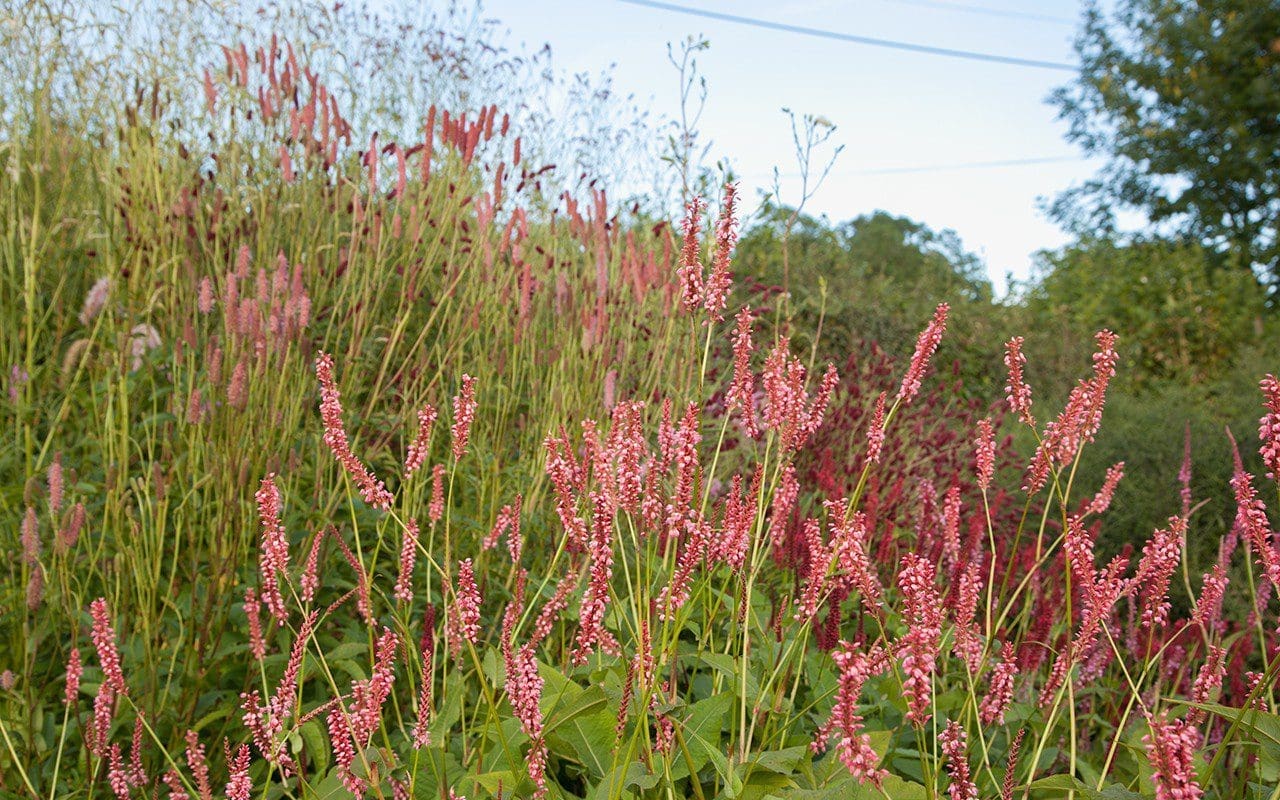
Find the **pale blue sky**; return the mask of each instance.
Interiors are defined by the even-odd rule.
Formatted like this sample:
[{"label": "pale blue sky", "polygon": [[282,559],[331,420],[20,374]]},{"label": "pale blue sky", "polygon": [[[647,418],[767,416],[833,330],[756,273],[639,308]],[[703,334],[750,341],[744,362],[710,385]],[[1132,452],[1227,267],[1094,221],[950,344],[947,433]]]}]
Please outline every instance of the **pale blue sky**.
[{"label": "pale blue sky", "polygon": [[[672,117],[679,111],[677,74],[667,60],[666,44],[701,32],[712,45],[698,62],[710,85],[701,130],[714,144],[710,158],[729,157],[755,206],[756,188],[771,185],[774,165],[782,170],[784,197],[795,168],[789,125],[780,108],[822,115],[839,125],[833,140],[846,146],[830,177],[807,209],[839,221],[880,208],[960,233],[966,246],[984,257],[999,292],[1005,288],[1005,274],[1026,278],[1034,250],[1062,245],[1067,238],[1040,214],[1035,202],[1089,176],[1098,164],[1086,162],[1063,138],[1065,127],[1045,100],[1051,89],[1072,79],[1072,73],[884,49],[701,18],[609,0],[484,0],[484,11],[510,29],[512,40],[534,48],[549,42],[559,68],[596,73],[614,63],[616,88],[648,102],[655,111]],[[1044,61],[1074,62],[1071,41],[1082,3],[1067,0],[671,0],[681,6],[857,35]],[[1063,159],[1033,165],[956,167],[1023,159]]]}]

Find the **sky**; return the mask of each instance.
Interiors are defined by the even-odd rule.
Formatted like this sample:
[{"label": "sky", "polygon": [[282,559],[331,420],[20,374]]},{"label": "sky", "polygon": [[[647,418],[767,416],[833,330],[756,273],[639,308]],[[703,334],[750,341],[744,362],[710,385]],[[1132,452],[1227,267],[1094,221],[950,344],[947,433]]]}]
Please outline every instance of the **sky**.
[{"label": "sky", "polygon": [[[759,188],[772,187],[774,167],[779,169],[784,203],[795,204],[799,183],[789,119],[780,109],[823,116],[837,126],[830,143],[845,146],[830,174],[804,210],[839,222],[880,209],[942,229],[955,229],[967,248],[983,257],[998,294],[1031,274],[1035,251],[1063,246],[1069,239],[1040,212],[1037,202],[1089,177],[1102,163],[1086,160],[1065,138],[1066,126],[1046,100],[1052,90],[1074,78],[1072,72],[911,52],[756,27],[615,0],[484,0],[483,11],[509,29],[510,41],[533,49],[549,43],[560,70],[595,73],[612,65],[616,89],[669,118],[679,114],[679,78],[667,57],[667,45],[700,34],[711,46],[698,57],[698,68],[707,80],[708,97],[699,128],[703,141],[713,142],[709,162],[728,157],[754,209]],[[872,38],[1037,61],[1074,64],[1072,41],[1083,3],[1071,0],[665,0],[667,5]]]}]

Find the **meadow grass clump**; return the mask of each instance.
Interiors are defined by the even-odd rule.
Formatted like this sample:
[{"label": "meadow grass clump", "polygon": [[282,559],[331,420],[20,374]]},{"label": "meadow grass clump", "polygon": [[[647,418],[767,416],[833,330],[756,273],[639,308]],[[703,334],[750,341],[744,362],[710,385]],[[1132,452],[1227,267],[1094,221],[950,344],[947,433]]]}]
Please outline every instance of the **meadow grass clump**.
[{"label": "meadow grass clump", "polygon": [[[39,116],[4,143],[1,360],[5,531],[0,668],[0,791],[16,797],[825,798],[1277,797],[1276,603],[1280,556],[1267,506],[1275,480],[1280,393],[1272,376],[1262,379],[1264,480],[1236,461],[1230,488],[1238,519],[1206,564],[1193,562],[1185,537],[1198,505],[1186,460],[1166,525],[1112,558],[1097,548],[1126,465],[1117,463],[1099,485],[1081,486],[1076,468],[1100,428],[1117,365],[1116,333],[1099,331],[1091,367],[1060,409],[1046,410],[1024,379],[1020,338],[1006,345],[1006,396],[976,405],[930,375],[950,310],[941,303],[902,362],[869,348],[837,367],[809,362],[792,350],[784,297],[735,285],[736,185],[711,206],[691,200],[681,226],[641,224],[616,210],[603,189],[546,196],[513,119],[493,103],[456,110],[430,104],[411,140],[359,128],[298,46],[274,36],[256,46],[233,44],[189,82],[208,134],[203,151],[172,131],[177,102],[155,87],[128,97],[110,136],[98,139]],[[1014,428],[1037,445],[1019,453]]]}]

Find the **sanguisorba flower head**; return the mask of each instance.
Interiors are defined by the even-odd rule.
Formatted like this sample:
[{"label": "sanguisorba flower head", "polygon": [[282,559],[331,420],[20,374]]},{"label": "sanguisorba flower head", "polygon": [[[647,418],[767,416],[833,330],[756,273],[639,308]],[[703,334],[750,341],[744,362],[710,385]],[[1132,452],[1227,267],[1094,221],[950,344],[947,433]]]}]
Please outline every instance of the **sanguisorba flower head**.
[{"label": "sanguisorba flower head", "polygon": [[898,392],[897,399],[904,404],[909,404],[919,392],[924,374],[935,351],[940,343],[945,330],[949,307],[948,303],[941,303],[936,308],[933,317],[918,338],[915,350]]},{"label": "sanguisorba flower head", "polygon": [[321,415],[324,428],[324,441],[339,462],[357,485],[365,502],[371,506],[383,509],[389,509],[394,499],[383,482],[377,479],[353,453],[341,418],[342,410],[340,395],[333,374],[334,365],[332,357],[322,351],[317,357],[315,364],[316,374],[321,386]]}]

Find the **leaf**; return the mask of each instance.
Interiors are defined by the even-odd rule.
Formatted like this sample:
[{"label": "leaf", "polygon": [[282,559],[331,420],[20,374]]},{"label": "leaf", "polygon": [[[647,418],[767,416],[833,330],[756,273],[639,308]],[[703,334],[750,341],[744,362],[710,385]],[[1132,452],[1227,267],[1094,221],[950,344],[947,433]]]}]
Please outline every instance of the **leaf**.
[{"label": "leaf", "polygon": [[758,770],[762,770],[787,775],[793,773],[797,764],[803,759],[808,751],[808,746],[799,745],[781,750],[764,751],[757,754],[752,762],[748,762],[748,766]]},{"label": "leaf", "polygon": [[[701,657],[702,661],[726,677],[736,693],[741,686],[742,677],[739,671],[739,660],[723,653],[704,653]],[[750,699],[760,697],[760,684],[749,664],[746,679],[746,697]]]},{"label": "leaf", "polygon": [[324,729],[319,719],[311,719],[301,726],[299,733],[309,760],[314,766],[313,773],[318,774],[323,774],[327,771],[329,764],[329,751],[326,740]]},{"label": "leaf", "polygon": [[1075,792],[1087,800],[1141,800],[1142,795],[1132,792],[1117,784],[1113,784],[1100,791],[1086,784],[1074,776],[1067,774],[1058,774],[1038,779],[1030,784],[1030,788],[1044,790],[1068,792]]},{"label": "leaf", "polygon": [[685,740],[690,758],[674,757],[671,772],[672,779],[676,780],[701,770],[711,758],[712,749],[723,758],[723,753],[719,753],[719,742],[725,714],[732,705],[734,697],[731,692],[723,692],[693,704],[683,725],[676,721],[677,728]]},{"label": "leaf", "polygon": [[1230,725],[1240,719],[1238,727],[1251,732],[1257,737],[1260,744],[1265,744],[1275,747],[1280,747],[1280,715],[1274,714],[1253,709],[1244,709],[1209,703],[1199,703],[1187,701],[1186,705],[1213,713],[1221,717]]}]

